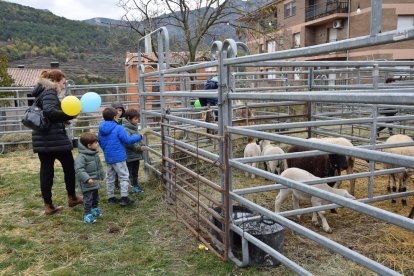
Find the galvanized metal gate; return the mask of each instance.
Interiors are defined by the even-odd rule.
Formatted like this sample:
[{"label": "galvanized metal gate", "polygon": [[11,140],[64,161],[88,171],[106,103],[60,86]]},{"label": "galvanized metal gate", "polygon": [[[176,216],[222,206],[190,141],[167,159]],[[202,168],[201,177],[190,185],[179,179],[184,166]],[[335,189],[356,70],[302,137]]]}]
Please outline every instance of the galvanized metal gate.
[{"label": "galvanized metal gate", "polygon": [[[394,275],[398,273],[376,262],[286,218],[290,216],[343,206],[414,232],[414,222],[401,216],[366,204],[370,202],[411,195],[414,191],[373,197],[373,184],[371,180],[366,199],[354,201],[314,188],[310,185],[324,182],[369,177],[398,171],[406,167],[413,167],[414,158],[398,156],[374,150],[384,145],[377,145],[374,134],[378,124],[389,124],[390,118],[378,118],[377,110],[380,105],[396,105],[408,113],[393,119],[401,122],[396,126],[403,131],[410,131],[414,128],[403,121],[411,119],[414,101],[414,90],[411,84],[401,88],[380,86],[380,79],[400,65],[413,66],[413,62],[323,62],[279,61],[285,58],[292,58],[393,42],[397,31],[380,33],[377,22],[381,17],[381,1],[372,1],[372,22],[371,35],[317,46],[257,55],[236,56],[239,51],[249,54],[245,44],[228,39],[223,42],[215,41],[211,48],[212,61],[175,68],[169,68],[168,32],[164,27],[140,39],[138,56],[140,105],[142,113],[142,127],[146,127],[149,122],[159,121],[159,128],[155,127],[155,135],[160,137],[160,153],[154,144],[149,153],[158,156],[161,164],[157,167],[155,160],[146,159],[146,168],[156,172],[164,179],[167,200],[173,213],[182,220],[194,235],[224,260],[230,259],[240,266],[248,265],[248,251],[243,247],[242,260],[235,257],[230,241],[230,232],[242,236],[243,245],[253,244],[297,273],[303,275],[310,275],[307,270],[243,230],[232,217],[232,206],[238,203],[303,235],[377,273]],[[234,139],[239,135],[243,137],[254,137],[291,145],[302,145],[315,149],[310,154],[336,153],[370,160],[369,172],[326,178],[306,184],[290,180],[250,166],[245,163],[291,158],[289,154],[278,156],[233,159]],[[276,213],[247,199],[245,195],[286,188],[291,187],[335,203],[323,206]],[[235,168],[280,183],[234,190],[232,181]],[[159,58],[156,71],[149,73],[142,61],[140,51],[146,38],[155,36],[157,40]],[[308,136],[327,135],[347,137],[356,143],[370,144],[351,148],[285,135],[289,133],[302,132]],[[280,85],[246,86],[241,83],[264,82],[259,76],[272,74],[275,81],[279,81],[278,72],[264,73],[253,68],[285,67]],[[259,109],[270,105],[277,106],[286,105],[288,110],[272,109],[272,115],[264,108],[260,118],[235,118],[237,108]],[[217,107],[197,109],[192,104],[196,98],[219,98]],[[208,77],[219,75],[218,90],[206,91],[199,87]],[[343,81],[320,81],[320,76],[339,73],[346,75]],[[198,116],[215,110],[218,114],[218,121],[207,122]],[[373,162],[385,162],[398,166],[391,170],[377,170]],[[302,105],[306,108],[300,117],[290,105]],[[414,39],[414,28],[406,30],[403,40]],[[249,126],[233,126],[239,121],[245,122],[256,121],[261,124]],[[306,76],[298,79],[303,83],[297,85],[298,77],[288,85],[289,76],[296,74]],[[369,72],[369,80],[351,76],[357,71],[358,77]],[[203,129],[217,130],[217,135],[206,134]],[[302,121],[288,121],[295,116],[306,119]],[[288,68],[301,66],[302,70],[293,70]],[[250,68],[239,73],[239,67]],[[277,133],[264,132],[277,129]],[[356,71],[350,71],[352,66],[357,67]],[[412,74],[412,69],[407,69],[408,74]],[[215,67],[215,74],[209,69]],[[216,148],[211,141],[217,141]]]}]

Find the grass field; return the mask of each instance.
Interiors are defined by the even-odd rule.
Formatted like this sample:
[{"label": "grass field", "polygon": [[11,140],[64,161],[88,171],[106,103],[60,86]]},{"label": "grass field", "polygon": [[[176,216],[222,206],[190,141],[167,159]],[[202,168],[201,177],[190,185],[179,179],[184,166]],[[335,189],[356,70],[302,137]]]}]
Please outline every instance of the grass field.
[{"label": "grass field", "polygon": [[95,225],[87,225],[82,222],[83,206],[71,208],[66,207],[66,196],[63,180],[63,173],[60,164],[55,165],[55,175],[53,191],[54,204],[65,206],[62,212],[52,216],[43,216],[43,205],[40,193],[38,175],[39,163],[36,155],[29,150],[0,154],[0,275],[50,275],[88,275],[92,274],[125,275],[242,275],[272,274],[267,269],[239,269],[231,263],[224,263],[208,251],[200,251],[198,247],[199,243],[191,233],[167,211],[160,182],[155,178],[143,184],[145,193],[133,197],[139,201],[136,206],[123,208],[106,204],[105,188],[100,190],[101,202],[100,206],[104,214]]},{"label": "grass field", "polygon": [[[65,205],[64,211],[56,215],[45,217],[43,213],[43,203],[40,195],[38,175],[39,163],[37,157],[29,149],[0,155],[0,274],[5,275],[45,275],[78,275],[83,274],[128,275],[294,275],[284,266],[276,268],[238,268],[231,263],[224,263],[208,251],[201,251],[197,248],[199,243],[191,234],[167,209],[160,181],[154,177],[143,184],[145,193],[132,196],[140,202],[135,206],[128,209],[106,204],[105,188],[100,190],[101,206],[104,215],[94,226],[82,223],[83,210],[81,205],[71,209],[66,207],[66,197],[61,166],[57,164],[55,172],[54,203]],[[406,275],[414,275],[414,234],[345,209],[339,209],[337,215],[327,214],[329,223],[334,230],[333,234],[327,234],[311,224],[310,215],[305,216],[302,224],[332,239]],[[284,248],[286,256],[296,261],[316,275],[374,275],[367,270],[346,259],[287,229]],[[275,191],[263,194],[249,196],[253,201],[258,202],[271,209],[274,203]],[[375,205],[406,216],[409,208],[384,202]],[[359,183],[357,191],[361,197],[366,187],[366,183]],[[248,182],[250,186],[258,185],[264,181],[257,178]],[[234,175],[236,181],[245,175],[236,171]],[[242,186],[235,183],[235,188]],[[409,199],[409,206],[414,201]]]}]

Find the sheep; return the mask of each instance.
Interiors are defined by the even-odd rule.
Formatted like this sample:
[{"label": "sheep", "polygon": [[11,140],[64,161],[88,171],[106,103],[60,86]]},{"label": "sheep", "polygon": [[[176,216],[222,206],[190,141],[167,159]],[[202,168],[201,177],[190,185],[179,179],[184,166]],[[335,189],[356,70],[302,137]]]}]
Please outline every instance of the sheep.
[{"label": "sheep", "polygon": [[[289,188],[281,189],[275,200],[275,212],[280,212],[281,204],[287,199],[290,194],[292,194],[292,199],[293,209],[299,209],[299,200],[310,200],[313,207],[320,206],[329,202],[325,200],[308,194],[295,189]],[[289,168],[284,171],[280,176],[287,178],[300,182],[308,181],[312,180],[321,179],[302,169],[296,168]],[[314,185],[313,187],[332,193],[351,199],[355,199],[355,197],[348,193],[348,191],[344,189],[339,189],[333,188],[325,183]],[[328,233],[331,233],[332,231],[325,217],[325,211],[319,211],[317,212],[313,212],[312,217],[312,221],[316,227],[319,225],[318,218],[318,214],[321,219],[323,230]],[[298,219],[301,219],[300,215],[297,215]]]},{"label": "sheep", "polygon": [[414,218],[414,206],[413,206],[408,216],[410,218]]},{"label": "sheep", "polygon": [[[348,163],[346,158],[344,155],[336,154],[328,154],[324,155],[321,155],[305,157],[288,159],[287,162],[289,168],[296,167],[307,171],[318,177],[327,177],[336,176],[339,171],[343,170],[348,168]],[[287,153],[310,151],[311,149],[301,146],[290,146]],[[336,183],[328,183],[331,187]]]},{"label": "sheep", "polygon": [[[344,146],[353,147],[353,144],[347,139],[342,137],[336,138],[338,137],[324,137],[322,138],[311,138],[308,140],[320,141],[332,144],[340,145]],[[348,166],[346,170],[348,175],[353,173],[355,161],[355,158],[351,156],[346,156]],[[350,186],[349,190],[350,194],[355,195],[355,179],[351,179],[353,180],[350,180]],[[337,182],[335,185],[335,188],[340,188],[340,186],[341,182]]]},{"label": "sheep", "polygon": [[[277,173],[279,176],[287,167],[287,162],[284,158],[279,160],[273,160],[265,162],[265,168],[272,173]],[[269,140],[260,140],[259,145],[260,143],[261,151],[263,156],[269,155],[280,154],[284,154],[285,152],[279,147],[271,145]]]},{"label": "sheep", "polygon": [[[396,177],[398,180],[398,192],[404,192],[407,190],[406,185],[408,180],[409,180],[412,173],[412,169],[407,169],[403,172],[398,173],[394,174],[391,174],[392,184],[392,189],[390,183],[390,177],[388,180],[387,192],[392,192],[390,191],[397,192],[396,183]],[[414,146],[409,146],[407,147],[387,148],[382,150],[382,151],[390,153],[403,155],[408,156],[414,156]],[[409,136],[400,134],[396,134],[398,135],[393,135],[388,138],[385,143],[397,143],[414,142]],[[383,168],[386,169],[394,168],[395,166],[387,163],[383,163]],[[401,201],[403,205],[407,205],[407,201],[404,197]],[[396,202],[395,200],[392,200],[392,204]]]},{"label": "sheep", "polygon": [[[249,143],[246,146],[244,150],[244,157],[256,157],[261,155],[261,153],[260,146],[256,144],[253,140],[254,139],[249,139]],[[257,168],[258,163],[254,162],[255,163],[246,163],[249,165],[255,168]],[[255,174],[251,174],[251,178],[255,178]],[[248,176],[248,172],[246,172],[246,177]]]},{"label": "sheep", "polygon": [[[347,159],[344,155],[334,154],[328,154],[326,155],[322,155],[306,157],[289,159],[287,161],[288,167],[290,168],[294,167],[303,169],[309,172],[318,177],[329,177],[338,175],[341,170],[347,169],[348,165]],[[309,151],[311,149],[301,146],[292,146],[288,149],[288,153],[297,152]],[[327,183],[332,187],[336,184],[334,182]],[[332,209],[331,212],[336,213],[336,209]]]}]

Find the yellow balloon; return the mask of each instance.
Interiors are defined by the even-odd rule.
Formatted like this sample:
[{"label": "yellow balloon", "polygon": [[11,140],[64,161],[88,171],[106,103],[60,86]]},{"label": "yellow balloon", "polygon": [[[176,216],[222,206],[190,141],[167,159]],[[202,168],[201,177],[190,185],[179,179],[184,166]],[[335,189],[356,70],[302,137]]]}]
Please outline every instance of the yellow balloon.
[{"label": "yellow balloon", "polygon": [[70,116],[75,116],[79,114],[81,110],[81,103],[79,99],[77,97],[73,96],[67,96],[62,100],[61,105],[62,111],[66,114]]}]

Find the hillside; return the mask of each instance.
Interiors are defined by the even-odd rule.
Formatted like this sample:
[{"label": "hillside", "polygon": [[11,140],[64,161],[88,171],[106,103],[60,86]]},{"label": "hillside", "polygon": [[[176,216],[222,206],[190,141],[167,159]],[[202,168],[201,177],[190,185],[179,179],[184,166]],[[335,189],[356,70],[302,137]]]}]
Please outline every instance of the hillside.
[{"label": "hillside", "polygon": [[[57,16],[46,10],[40,10],[0,0],[0,51],[7,55],[11,67],[23,64],[27,68],[48,68],[51,61],[59,61],[61,69],[77,83],[82,82],[94,81],[101,82],[118,80],[122,81],[125,77],[124,63],[125,59],[125,52],[136,50],[137,34],[127,28],[116,26],[125,26],[124,22],[118,20],[103,18],[95,18],[83,21],[70,20]],[[212,28],[209,35],[204,38],[204,43],[209,46],[214,40],[226,38],[236,38],[234,29],[224,24]],[[173,21],[167,27],[170,33],[171,45],[170,50],[183,51],[182,43],[175,43],[183,40],[183,34],[181,29],[175,26]],[[267,0],[258,0],[248,5],[242,0],[232,0],[234,5],[247,12],[267,2]],[[197,19],[197,12],[193,11],[190,15],[190,26],[194,26]],[[232,13],[223,21],[232,22],[237,18],[237,13]]]},{"label": "hillside", "polygon": [[104,79],[124,79],[124,67],[125,53],[133,45],[130,34],[124,29],[102,27],[79,21],[70,20],[54,15],[50,12],[6,2],[0,0],[0,50],[6,54],[11,66],[23,64],[28,68],[47,68],[50,61],[59,61],[63,70],[69,75],[73,75],[75,79],[91,75]]}]

